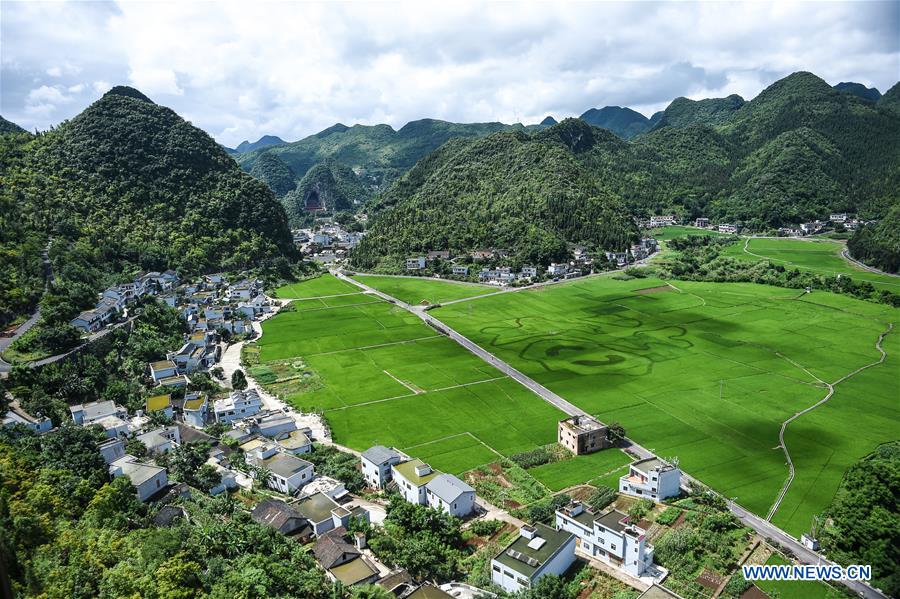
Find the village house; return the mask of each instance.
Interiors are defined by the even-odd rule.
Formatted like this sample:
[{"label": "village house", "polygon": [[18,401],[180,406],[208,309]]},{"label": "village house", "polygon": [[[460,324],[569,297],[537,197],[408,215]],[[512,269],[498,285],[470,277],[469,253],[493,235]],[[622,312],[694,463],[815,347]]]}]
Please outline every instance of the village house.
[{"label": "village house", "polygon": [[465,265],[454,265],[451,269],[451,273],[455,276],[461,276],[466,277],[469,273],[469,267]]},{"label": "village house", "polygon": [[719,233],[726,234],[738,234],[739,228],[737,225],[729,223],[720,223],[717,229]]},{"label": "village house", "polygon": [[845,223],[848,219],[848,213],[833,213],[829,215],[829,220],[833,223]]},{"label": "village house", "polygon": [[175,374],[177,375],[162,378],[158,382],[158,386],[164,387],[168,389],[172,389],[185,388],[190,382],[187,376],[182,374]]},{"label": "village house", "polygon": [[271,412],[261,412],[253,416],[235,424],[235,426],[257,433],[265,437],[274,438],[282,434],[286,434],[297,430],[296,422],[290,415],[282,411],[275,411]]},{"label": "village house", "polygon": [[505,285],[514,281],[516,277],[509,267],[500,267],[502,268],[490,269],[486,268],[481,270],[479,273],[479,280],[483,282]]},{"label": "village house", "polygon": [[102,329],[112,316],[109,311],[99,310],[85,310],[69,322],[72,326],[79,329],[85,333],[94,333]]},{"label": "village house", "polygon": [[614,262],[618,266],[623,266],[627,263],[628,259],[628,252],[619,252],[605,251],[604,254],[608,262]]},{"label": "village house", "polygon": [[251,518],[259,524],[269,527],[286,536],[295,537],[303,541],[308,541],[312,536],[312,528],[304,516],[292,506],[278,499],[268,498],[259,502],[251,512]]},{"label": "village house", "polygon": [[650,223],[650,228],[656,228],[673,225],[677,223],[676,216],[671,214],[669,215],[651,215],[649,225]]},{"label": "village house", "polygon": [[576,537],[568,531],[556,530],[538,522],[535,526],[526,525],[520,528],[519,535],[504,549],[491,560],[491,582],[511,593],[515,593],[531,587],[544,576],[550,574],[560,576],[566,572],[575,560]]},{"label": "village house", "polygon": [[265,468],[270,473],[266,482],[269,487],[277,491],[290,495],[302,488],[314,478],[314,468],[313,464],[305,460],[278,451],[277,445],[273,443],[266,443],[247,454],[248,461],[259,467]]},{"label": "village house", "polygon": [[350,587],[375,582],[379,577],[379,571],[360,550],[365,546],[365,536],[359,533],[360,536],[354,536],[355,544],[348,543],[345,539],[347,534],[345,529],[334,529],[319,538],[312,550],[317,561],[325,570],[331,580],[338,581],[345,587]]},{"label": "village house", "polygon": [[292,455],[299,455],[312,452],[312,442],[309,436],[311,430],[307,428],[302,430],[295,430],[285,433],[280,433],[275,437],[275,441],[278,446],[280,451]]},{"label": "village house", "polygon": [[178,373],[177,365],[171,360],[163,360],[161,361],[153,362],[149,364],[150,375],[154,382],[158,383],[163,379],[172,377],[177,375]]},{"label": "village house", "polygon": [[363,452],[361,456],[361,472],[367,483],[371,487],[375,489],[384,489],[387,483],[392,480],[392,466],[398,464],[405,458],[401,453],[393,449],[380,445],[376,445]]},{"label": "village house", "polygon": [[438,259],[445,260],[450,260],[450,252],[446,250],[438,250],[436,251],[428,251],[426,258],[427,262],[431,262]]},{"label": "village house", "polygon": [[333,517],[332,511],[340,507],[336,501],[324,493],[315,493],[304,498],[297,502],[294,506],[297,511],[306,518],[312,528],[314,534],[317,538],[335,527],[335,520]]},{"label": "village house", "polygon": [[115,477],[127,476],[134,487],[139,500],[145,502],[168,485],[167,473],[166,469],[158,466],[141,462],[133,456],[127,454],[110,464],[110,474]]},{"label": "village house", "polygon": [[704,217],[700,217],[695,220],[694,226],[698,228],[706,228],[708,227],[710,223],[708,218]]},{"label": "village house", "polygon": [[810,235],[816,233],[822,229],[822,223],[819,221],[814,221],[816,222],[801,223],[800,226],[801,231],[806,235]]},{"label": "village house", "polygon": [[635,244],[631,246],[630,251],[633,260],[637,261],[645,259],[648,255],[646,250],[642,244]]},{"label": "village house", "polygon": [[51,420],[46,417],[36,417],[31,415],[21,408],[17,400],[10,401],[8,412],[2,417],[2,425],[5,427],[10,427],[18,425],[24,426],[38,434],[42,434],[49,431],[53,428]]},{"label": "village house", "polygon": [[254,415],[259,412],[262,407],[262,401],[256,389],[248,389],[244,391],[234,391],[226,398],[215,400],[213,408],[214,417],[217,422],[228,423]]},{"label": "village house", "polygon": [[573,502],[556,512],[556,526],[558,530],[570,532],[578,537],[578,550],[622,570],[635,577],[639,577],[653,564],[653,548],[647,541],[644,530],[630,523],[627,515],[614,509],[597,516],[585,509],[580,502]]},{"label": "village house", "polygon": [[524,279],[533,279],[537,278],[538,274],[538,268],[534,266],[523,266],[519,274],[519,278]]},{"label": "village house", "polygon": [[185,394],[182,410],[182,418],[184,422],[197,428],[205,428],[207,419],[209,402],[207,394],[203,392],[189,392]]},{"label": "village house", "polygon": [[680,494],[680,486],[681,472],[677,465],[666,462],[655,457],[633,462],[630,466],[629,473],[619,479],[619,492],[637,497],[651,499],[657,502]]},{"label": "village house", "polygon": [[558,442],[576,455],[591,453],[610,446],[608,439],[608,427],[597,419],[587,415],[575,415],[559,421],[558,426]]},{"label": "village house", "polygon": [[425,484],[427,505],[456,517],[463,518],[471,514],[474,509],[475,499],[475,490],[457,477],[450,474],[440,474]]},{"label": "village house", "polygon": [[426,264],[426,260],[424,256],[418,256],[420,257],[406,258],[406,270],[421,270],[425,268]]},{"label": "village house", "polygon": [[124,443],[124,439],[121,437],[107,439],[97,445],[99,452],[107,464],[108,465],[126,455]]},{"label": "village house", "polygon": [[476,250],[471,253],[471,257],[476,260],[487,260],[492,258],[495,256],[495,252],[490,249],[479,249],[481,250]]},{"label": "village house", "polygon": [[74,423],[86,426],[108,417],[113,416],[122,419],[127,418],[127,410],[123,407],[115,404],[112,400],[73,405],[69,407]]},{"label": "village house", "polygon": [[564,276],[568,271],[568,264],[564,263],[557,263],[553,262],[555,263],[551,263],[547,270],[547,274],[552,277],[557,277]]},{"label": "village house", "polygon": [[136,438],[144,444],[151,455],[163,454],[166,453],[179,445],[181,441],[180,433],[177,426],[163,427],[143,433],[137,435]]},{"label": "village house", "polygon": [[427,505],[426,492],[426,484],[439,475],[430,466],[419,459],[414,459],[409,461],[391,465],[392,478],[397,485],[400,493],[407,502],[422,505]]},{"label": "village house", "polygon": [[174,415],[171,398],[171,394],[163,394],[149,397],[146,402],[146,414],[150,414],[154,412],[162,412],[167,419],[172,419]]}]

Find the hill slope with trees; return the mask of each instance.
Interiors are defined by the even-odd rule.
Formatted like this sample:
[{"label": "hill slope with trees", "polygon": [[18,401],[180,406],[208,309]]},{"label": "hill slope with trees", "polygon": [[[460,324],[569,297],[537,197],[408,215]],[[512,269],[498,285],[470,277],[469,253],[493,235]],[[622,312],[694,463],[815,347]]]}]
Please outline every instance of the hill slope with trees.
[{"label": "hill slope with trees", "polygon": [[[271,265],[295,255],[285,213],[269,188],[244,172],[210,136],[132,88],[116,87],[74,118],[43,134],[4,134],[2,147],[3,183],[0,202],[14,206],[16,217],[0,219],[0,244],[15,236],[33,240],[27,257],[3,258],[33,264],[34,248],[53,238],[52,258],[57,276],[64,281],[84,283],[94,291],[118,277],[140,270],[174,269],[185,275],[206,271]],[[0,288],[0,306],[22,304],[15,290]],[[31,276],[32,268],[20,268],[23,277]]]}]

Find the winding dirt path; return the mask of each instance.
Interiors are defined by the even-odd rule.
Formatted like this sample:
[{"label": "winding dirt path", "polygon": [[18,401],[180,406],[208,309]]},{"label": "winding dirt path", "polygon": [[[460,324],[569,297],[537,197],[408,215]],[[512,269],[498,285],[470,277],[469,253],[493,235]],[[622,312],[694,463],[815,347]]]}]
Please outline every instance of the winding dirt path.
[{"label": "winding dirt path", "polygon": [[780,506],[790,487],[795,477],[795,468],[791,457],[784,439],[785,432],[789,424],[805,414],[825,404],[834,395],[834,387],[867,369],[885,362],[887,354],[882,347],[883,340],[893,329],[893,323],[889,323],[887,330],[880,334],[875,347],[881,354],[879,359],[863,366],[844,376],[833,383],[828,383],[813,374],[809,370],[783,355],[778,355],[784,359],[790,362],[808,374],[817,381],[827,387],[828,391],[825,397],[816,403],[795,414],[783,422],[779,434],[779,442],[787,461],[789,469],[789,475],[778,496],[767,514],[766,520],[771,521]]}]

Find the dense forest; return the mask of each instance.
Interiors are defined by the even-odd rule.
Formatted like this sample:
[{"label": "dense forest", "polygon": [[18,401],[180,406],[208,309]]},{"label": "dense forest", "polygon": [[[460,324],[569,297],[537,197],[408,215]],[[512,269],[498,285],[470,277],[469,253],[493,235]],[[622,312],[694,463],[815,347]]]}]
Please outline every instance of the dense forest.
[{"label": "dense forest", "polygon": [[69,248],[87,256],[113,279],[128,276],[136,271],[174,269],[185,275],[212,270],[228,270],[269,265],[295,257],[285,213],[268,187],[243,172],[210,136],[132,88],[116,87],[70,121],[42,134],[9,133],[0,136],[0,206],[0,262],[8,275],[0,285],[0,325],[33,307],[44,281],[40,280],[40,249],[50,238],[60,253]]},{"label": "dense forest", "polygon": [[281,200],[291,225],[298,226],[308,223],[315,211],[323,210],[330,214],[342,211],[352,211],[371,199],[374,194],[372,188],[365,185],[350,168],[328,158],[325,162],[313,166],[296,185],[296,187],[282,197]]},{"label": "dense forest", "polygon": [[624,205],[577,159],[577,153],[589,150],[594,145],[593,134],[612,136],[608,132],[592,128],[576,118],[568,120],[532,135],[520,131],[499,133],[475,140],[455,139],[423,160],[378,199],[379,219],[352,256],[354,265],[363,268],[375,267],[382,257],[417,251],[444,249],[462,251],[486,246],[511,250],[520,261],[544,263],[565,258],[568,242],[583,242],[600,248],[623,249],[638,239],[638,232]]},{"label": "dense forest", "polygon": [[870,564],[873,568],[872,586],[882,589],[889,596],[900,596],[900,442],[894,442],[882,446],[846,471],[844,479],[825,515],[829,520],[820,533],[823,550],[831,559],[843,565],[856,564]]},{"label": "dense forest", "polygon": [[[835,89],[813,74],[800,72],[780,80],[746,103],[739,96],[694,102],[683,98],[673,102],[652,130],[629,142],[573,119],[533,133],[497,133],[475,140],[454,140],[426,158],[375,200],[373,229],[355,258],[360,266],[373,266],[379,254],[399,254],[431,248],[472,249],[473,245],[512,246],[510,232],[524,240],[521,219],[540,228],[546,222],[557,246],[561,240],[593,242],[603,249],[619,248],[629,236],[596,237],[588,232],[595,226],[570,205],[558,207],[556,198],[568,194],[576,203],[597,195],[621,200],[625,212],[639,217],[674,212],[686,222],[703,215],[719,222],[735,222],[755,232],[828,216],[832,212],[851,212],[867,219],[880,219],[897,203],[900,186],[900,117],[893,88],[877,103]],[[884,244],[890,233],[873,234],[871,243]],[[884,255],[884,249],[871,249],[870,254]],[[607,233],[618,226],[609,220]]]}]

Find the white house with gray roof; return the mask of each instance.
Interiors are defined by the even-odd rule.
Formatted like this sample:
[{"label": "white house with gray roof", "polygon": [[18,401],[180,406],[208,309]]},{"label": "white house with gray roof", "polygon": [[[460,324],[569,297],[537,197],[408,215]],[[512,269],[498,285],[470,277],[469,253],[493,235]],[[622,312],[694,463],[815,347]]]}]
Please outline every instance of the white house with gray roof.
[{"label": "white house with gray roof", "polygon": [[398,487],[400,493],[406,501],[414,504],[427,505],[426,485],[438,475],[430,466],[419,459],[415,459],[391,466],[392,476]]},{"label": "white house with gray roof", "polygon": [[122,419],[127,418],[127,410],[123,407],[115,404],[112,400],[108,401],[94,402],[84,404],[73,405],[69,408],[74,422],[85,426],[100,420],[109,416],[115,416]]},{"label": "white house with gray roof", "polygon": [[392,471],[392,466],[398,464],[404,460],[404,456],[397,450],[380,445],[376,445],[363,452],[361,456],[361,471],[368,485],[373,488],[378,489],[383,489],[387,483],[393,480]]},{"label": "white house with gray roof", "polygon": [[270,473],[266,484],[273,489],[291,495],[303,487],[314,478],[314,465],[308,461],[280,452],[274,443],[266,443],[247,453],[248,460],[260,467],[266,468]]},{"label": "white house with gray roof", "polygon": [[438,509],[457,517],[464,518],[473,512],[475,500],[475,490],[465,482],[450,474],[440,474],[425,484],[427,506]]},{"label": "white house with gray roof", "polygon": [[115,477],[127,476],[134,487],[139,500],[145,502],[156,493],[168,485],[167,473],[166,469],[155,465],[141,462],[133,456],[128,454],[110,463],[110,474]]},{"label": "white house with gray roof", "polygon": [[654,457],[637,461],[630,464],[629,473],[619,479],[619,489],[622,493],[659,502],[667,498],[679,495],[680,487],[681,472],[676,463],[672,464],[658,458]]},{"label": "white house with gray roof", "polygon": [[529,588],[546,575],[551,574],[559,576],[563,575],[575,561],[576,536],[564,530],[556,530],[540,523],[533,526],[527,525],[522,527],[518,537],[491,560],[491,582],[511,593],[517,593],[522,590]]}]

